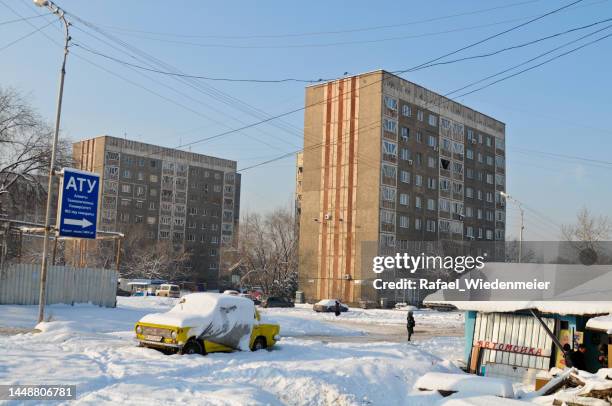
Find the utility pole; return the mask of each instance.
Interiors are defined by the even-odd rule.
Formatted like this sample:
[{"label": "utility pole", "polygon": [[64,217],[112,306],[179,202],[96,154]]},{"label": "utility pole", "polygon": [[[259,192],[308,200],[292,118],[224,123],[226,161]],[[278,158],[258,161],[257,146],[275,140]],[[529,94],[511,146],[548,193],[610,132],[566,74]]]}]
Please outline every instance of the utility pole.
[{"label": "utility pole", "polygon": [[69,50],[69,43],[71,39],[69,32],[69,24],[65,17],[65,12],[52,2],[45,0],[34,0],[34,4],[39,7],[46,7],[61,20],[64,26],[65,34],[63,61],[61,66],[55,126],[54,131],[52,148],[49,169],[45,222],[42,260],[40,282],[39,307],[38,322],[44,321],[44,311],[46,299],[46,288],[48,261],[49,239],[51,231],[51,210],[53,194],[52,190],[55,173],[55,165],[60,125],[66,62]]},{"label": "utility pole", "polygon": [[524,210],[521,202],[512,197],[508,194],[505,192],[500,192],[501,196],[502,196],[508,200],[514,201],[517,204],[520,211],[521,221],[519,233],[519,237],[518,258],[518,263],[522,263],[522,248],[524,225]]}]

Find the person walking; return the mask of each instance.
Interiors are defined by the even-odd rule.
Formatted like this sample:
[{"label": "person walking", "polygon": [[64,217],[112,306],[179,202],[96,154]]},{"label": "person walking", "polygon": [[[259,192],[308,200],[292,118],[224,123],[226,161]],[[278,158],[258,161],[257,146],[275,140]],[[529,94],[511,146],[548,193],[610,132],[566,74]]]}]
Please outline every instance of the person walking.
[{"label": "person walking", "polygon": [[336,317],[340,316],[341,312],[340,305],[340,303],[337,299],[335,302],[335,315]]},{"label": "person walking", "polygon": [[409,311],[407,315],[407,327],[408,341],[411,341],[411,337],[414,332],[414,328],[416,324],[413,316],[413,312]]}]

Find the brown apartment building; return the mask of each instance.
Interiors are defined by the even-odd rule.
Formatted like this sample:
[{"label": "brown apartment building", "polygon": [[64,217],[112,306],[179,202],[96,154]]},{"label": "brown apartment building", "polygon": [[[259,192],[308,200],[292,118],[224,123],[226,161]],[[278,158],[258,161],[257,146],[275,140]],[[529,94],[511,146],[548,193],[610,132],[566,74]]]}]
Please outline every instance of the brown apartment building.
[{"label": "brown apartment building", "polygon": [[193,271],[193,282],[203,283],[207,289],[217,289],[222,248],[234,244],[239,217],[240,175],[236,173],[236,162],[229,160],[104,135],[73,144],[73,154],[77,168],[102,174],[102,182],[98,226],[99,230],[126,232],[136,229],[143,233],[143,241],[168,240],[184,245],[191,255],[190,264]]},{"label": "brown apartment building", "polygon": [[307,87],[303,151],[298,158],[296,188],[296,211],[299,217],[300,239],[299,287],[308,302],[324,298],[338,298],[350,303],[378,299],[371,286],[372,266],[368,258],[381,252],[406,250],[413,241],[463,240],[501,241],[505,239],[505,203],[500,192],[505,190],[505,124],[392,74],[381,70]]}]

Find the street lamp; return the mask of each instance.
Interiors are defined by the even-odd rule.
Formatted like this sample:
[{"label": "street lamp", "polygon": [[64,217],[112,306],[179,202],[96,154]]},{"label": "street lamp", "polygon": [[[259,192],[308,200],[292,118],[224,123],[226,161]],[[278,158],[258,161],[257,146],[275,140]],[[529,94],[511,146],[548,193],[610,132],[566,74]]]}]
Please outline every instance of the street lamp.
[{"label": "street lamp", "polygon": [[505,192],[501,190],[500,195],[504,197],[505,199],[513,201],[518,205],[520,211],[521,219],[521,223],[519,235],[519,243],[518,262],[520,263],[522,259],[522,243],[523,239],[524,221],[524,211],[522,205],[522,203]]},{"label": "street lamp", "polygon": [[46,285],[48,261],[48,248],[49,237],[51,230],[51,214],[53,177],[55,174],[54,168],[56,159],[56,154],[58,142],[63,94],[66,61],[69,50],[69,43],[71,39],[69,32],[69,28],[70,24],[66,20],[64,11],[51,1],[45,0],[34,0],[34,4],[39,7],[45,7],[58,17],[63,24],[65,31],[63,61],[61,66],[55,125],[53,139],[52,149],[49,167],[46,210],[41,271],[40,282],[39,307],[38,322],[44,321],[44,310],[46,299]]}]

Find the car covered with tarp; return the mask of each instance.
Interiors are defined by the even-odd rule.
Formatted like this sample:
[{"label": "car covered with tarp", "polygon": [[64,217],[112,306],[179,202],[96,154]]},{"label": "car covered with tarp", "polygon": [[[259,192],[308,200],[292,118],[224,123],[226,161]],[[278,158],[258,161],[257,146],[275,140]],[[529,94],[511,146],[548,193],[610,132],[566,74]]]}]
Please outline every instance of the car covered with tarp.
[{"label": "car covered with tarp", "polygon": [[135,326],[136,337],[141,346],[158,349],[166,352],[188,354],[204,354],[212,352],[228,352],[236,350],[257,350],[272,347],[279,339],[280,328],[278,324],[262,322],[252,300],[237,296],[212,293],[192,293],[182,297],[173,308],[166,312],[149,314],[140,319]]}]

